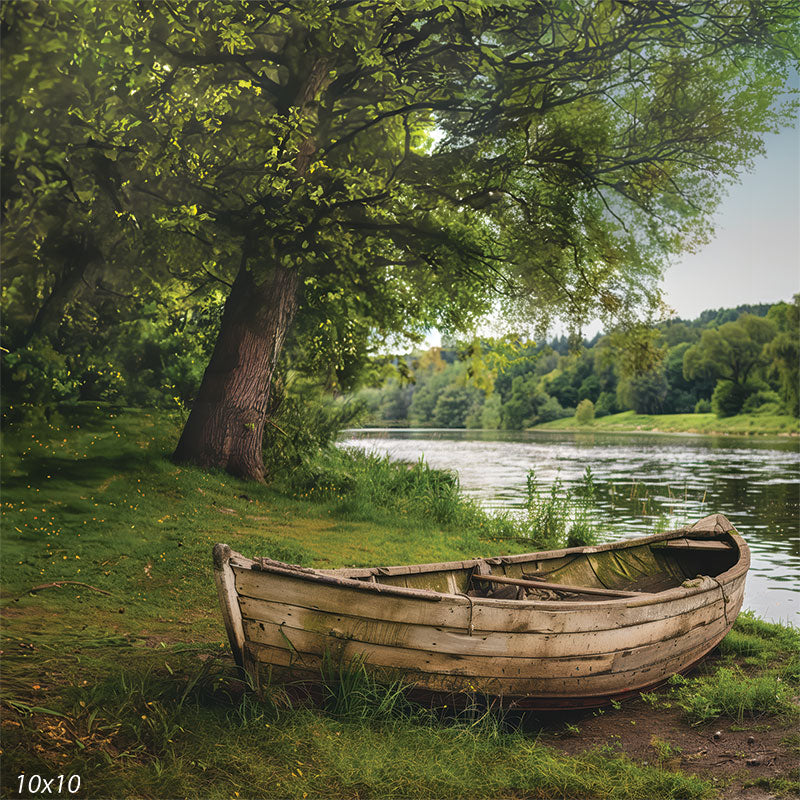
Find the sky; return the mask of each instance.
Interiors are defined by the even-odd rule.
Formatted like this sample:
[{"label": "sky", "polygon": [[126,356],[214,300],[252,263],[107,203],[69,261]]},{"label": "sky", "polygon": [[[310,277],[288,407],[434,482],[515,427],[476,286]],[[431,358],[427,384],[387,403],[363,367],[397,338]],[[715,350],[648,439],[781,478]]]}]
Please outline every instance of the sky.
[{"label": "sky", "polygon": [[716,235],[701,251],[683,257],[667,269],[662,284],[666,303],[685,319],[691,319],[707,308],[733,307],[748,303],[771,303],[789,299],[800,290],[800,119],[797,125],[765,138],[766,154],[756,162],[752,171],[741,176],[741,182],[734,185],[714,216]]}]

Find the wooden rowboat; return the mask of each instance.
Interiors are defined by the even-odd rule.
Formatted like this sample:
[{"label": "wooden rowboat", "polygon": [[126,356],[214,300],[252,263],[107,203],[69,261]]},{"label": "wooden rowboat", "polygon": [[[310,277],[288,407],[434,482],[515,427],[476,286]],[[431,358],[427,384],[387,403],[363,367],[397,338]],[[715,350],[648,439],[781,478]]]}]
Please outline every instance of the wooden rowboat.
[{"label": "wooden rowboat", "polygon": [[370,668],[429,693],[463,693],[500,697],[505,704],[538,709],[594,706],[657,685],[676,673],[684,672],[714,648],[729,631],[741,607],[750,558],[748,546],[725,517],[717,513],[679,530],[597,546],[424,565],[326,570],[308,569],[263,558],[251,560],[218,543],[214,549],[214,572],[227,632],[237,663],[258,682],[265,675],[318,680],[324,655],[344,660],[360,659]]}]

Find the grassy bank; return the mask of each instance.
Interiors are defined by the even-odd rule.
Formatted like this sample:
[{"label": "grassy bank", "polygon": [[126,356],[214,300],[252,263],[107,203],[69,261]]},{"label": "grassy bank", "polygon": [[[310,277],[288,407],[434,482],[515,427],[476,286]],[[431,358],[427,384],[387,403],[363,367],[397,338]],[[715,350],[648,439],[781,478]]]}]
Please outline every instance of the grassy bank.
[{"label": "grassy bank", "polygon": [[[240,551],[319,567],[432,561],[530,549],[509,521],[492,519],[461,497],[454,479],[420,465],[398,467],[377,459],[325,455],[273,487],[249,485],[222,474],[175,466],[166,457],[176,439],[178,419],[142,411],[117,412],[92,406],[7,430],[3,448],[2,647],[3,758],[2,797],[19,797],[19,776],[81,776],[80,797],[509,797],[712,798],[718,793],[712,778],[647,759],[633,759],[614,743],[567,753],[560,745],[564,719],[514,729],[491,715],[444,716],[410,706],[356,674],[344,702],[335,677],[328,676],[328,702],[305,707],[275,686],[262,701],[236,677],[221,622],[212,577],[210,550],[215,541],[226,541]],[[796,688],[797,676],[785,669],[789,652],[797,648],[797,632],[756,622],[741,628],[719,667],[744,670],[730,681],[770,679]],[[701,676],[657,694],[653,703],[683,704],[704,722],[729,712],[690,698],[704,690]],[[756,692],[760,705],[742,707],[741,718],[777,719],[794,713],[791,701],[764,705],[767,694]],[[548,498],[533,498],[531,518],[540,517]]]},{"label": "grassy bank", "polygon": [[621,413],[594,419],[590,424],[580,424],[575,417],[556,420],[536,426],[533,430],[570,431],[626,432],[688,433],[711,435],[719,434],[744,436],[755,435],[800,435],[800,420],[789,415],[743,414],[727,418],[720,418],[711,413],[703,414],[685,414],[641,415],[629,410]]}]

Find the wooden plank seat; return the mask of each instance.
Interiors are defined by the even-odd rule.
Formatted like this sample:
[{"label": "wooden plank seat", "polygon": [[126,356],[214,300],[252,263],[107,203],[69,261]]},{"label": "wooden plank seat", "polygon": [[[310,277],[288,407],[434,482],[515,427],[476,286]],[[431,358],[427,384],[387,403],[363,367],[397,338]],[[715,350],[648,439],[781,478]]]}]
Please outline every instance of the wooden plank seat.
[{"label": "wooden plank seat", "polygon": [[661,542],[655,543],[650,547],[653,549],[677,549],[697,551],[723,551],[732,552],[734,549],[733,545],[727,542],[709,539],[705,540],[701,540],[682,538],[677,538]]},{"label": "wooden plank seat", "polygon": [[515,578],[505,576],[480,574],[476,572],[472,576],[472,581],[506,584],[520,587],[536,589],[547,589],[559,592],[563,591],[578,594],[594,595],[606,597],[635,597],[642,596],[642,592],[625,591],[594,587],[577,586],[569,584],[554,583],[542,580],[538,580]]}]

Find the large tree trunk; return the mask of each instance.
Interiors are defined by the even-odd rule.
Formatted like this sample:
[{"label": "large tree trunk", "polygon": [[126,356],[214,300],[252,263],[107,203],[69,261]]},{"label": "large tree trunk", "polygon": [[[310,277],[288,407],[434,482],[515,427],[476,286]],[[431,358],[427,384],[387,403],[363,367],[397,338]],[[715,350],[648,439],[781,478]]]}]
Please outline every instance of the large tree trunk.
[{"label": "large tree trunk", "polygon": [[[225,306],[220,333],[193,407],[173,456],[174,461],[221,468],[240,477],[264,482],[262,443],[273,373],[287,333],[298,307],[298,273],[274,265],[259,284],[247,266],[248,245],[245,245],[245,256]],[[331,79],[328,61],[314,56],[310,65],[297,71],[302,73],[292,105],[316,116],[316,108],[309,110],[307,106]],[[294,164],[297,179],[302,179],[316,150],[316,139],[310,134],[299,147]]]},{"label": "large tree trunk", "polygon": [[261,283],[244,264],[238,274],[226,303],[219,336],[196,399],[173,456],[176,462],[188,462],[207,467],[218,467],[238,476],[264,482],[262,441],[272,377],[284,340],[297,308],[298,281],[297,274],[280,266],[273,266]]},{"label": "large tree trunk", "polygon": [[81,293],[87,288],[92,288],[91,281],[97,276],[101,254],[93,244],[88,242],[84,236],[79,238],[58,238],[54,244],[51,240],[46,243],[43,254],[49,259],[61,264],[61,269],[56,275],[52,289],[39,308],[34,318],[25,332],[19,345],[24,347],[30,343],[36,336],[53,332],[63,320],[65,310],[80,297]]}]

